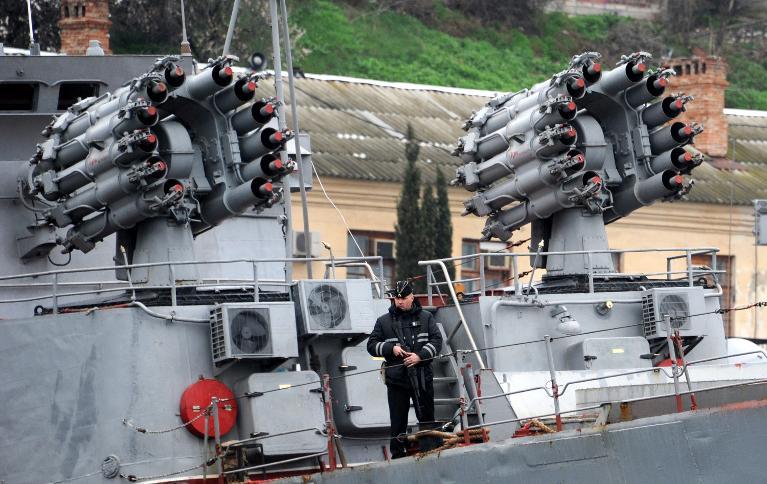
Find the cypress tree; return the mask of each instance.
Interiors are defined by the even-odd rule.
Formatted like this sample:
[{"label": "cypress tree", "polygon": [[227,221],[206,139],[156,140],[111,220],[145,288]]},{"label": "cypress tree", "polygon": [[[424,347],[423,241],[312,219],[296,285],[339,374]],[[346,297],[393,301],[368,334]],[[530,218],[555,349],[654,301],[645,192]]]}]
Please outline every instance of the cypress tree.
[{"label": "cypress tree", "polygon": [[412,126],[408,124],[405,152],[407,162],[401,191],[397,206],[397,222],[395,228],[395,240],[396,254],[395,259],[397,280],[409,279],[422,273],[423,269],[417,265],[421,255],[421,220],[419,203],[420,195],[420,172],[416,164],[420,148],[415,138]]},{"label": "cypress tree", "polygon": [[[428,184],[424,190],[421,206],[421,251],[420,260],[428,260],[436,258],[436,242],[438,217],[436,200],[434,196],[432,186]],[[426,292],[426,278],[421,278],[416,281],[416,288],[421,292]],[[421,267],[420,275],[425,273],[425,268]]]},{"label": "cypress tree", "polygon": [[[436,208],[434,242],[435,246],[434,253],[435,258],[447,258],[452,257],[452,240],[453,232],[451,216],[448,197],[448,183],[440,167],[438,167],[436,178]],[[455,277],[455,268],[453,264],[446,264],[448,269],[449,275],[453,281]]]}]

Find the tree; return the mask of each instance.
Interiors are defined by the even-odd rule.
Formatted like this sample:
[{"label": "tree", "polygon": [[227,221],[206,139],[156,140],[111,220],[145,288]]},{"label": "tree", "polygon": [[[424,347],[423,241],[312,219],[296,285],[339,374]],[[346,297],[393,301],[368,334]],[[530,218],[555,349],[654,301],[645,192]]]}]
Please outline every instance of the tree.
[{"label": "tree", "polygon": [[419,204],[420,194],[420,171],[416,164],[420,149],[418,143],[415,139],[412,126],[408,124],[407,133],[407,141],[405,146],[406,166],[402,188],[397,206],[397,223],[395,227],[396,265],[396,276],[397,280],[411,279],[424,271],[417,265],[421,252],[421,236],[422,224]]},{"label": "tree", "polygon": [[434,196],[434,192],[431,183],[424,188],[420,211],[421,223],[421,249],[420,260],[427,260],[436,258],[436,243],[438,215],[438,207]]},{"label": "tree", "polygon": [[[452,238],[453,234],[452,221],[449,204],[448,193],[448,183],[441,169],[438,166],[435,184],[436,186],[436,203],[435,234],[434,238],[435,244],[435,251],[434,256],[439,259],[452,257]],[[448,271],[452,280],[455,276],[455,268],[453,264],[448,264]]]},{"label": "tree", "polygon": [[[181,41],[181,15],[178,0],[143,0],[121,1],[111,0],[110,6],[113,23],[111,33],[113,49],[116,53],[178,53]],[[233,1],[185,0],[185,11],[187,34],[193,56],[199,61],[203,62],[221,55],[231,14]],[[231,53],[245,60],[254,50],[269,51],[271,34],[267,2],[252,0],[241,0],[239,14],[231,47]],[[158,19],[163,19],[161,28]]]},{"label": "tree", "polygon": [[[26,1],[6,1],[0,3],[0,41],[7,47],[28,48],[30,44],[27,5]],[[58,23],[60,15],[60,2],[56,0],[50,1],[34,0],[31,2],[32,8],[32,21],[35,39],[39,43],[42,50],[58,50],[60,42]]]}]

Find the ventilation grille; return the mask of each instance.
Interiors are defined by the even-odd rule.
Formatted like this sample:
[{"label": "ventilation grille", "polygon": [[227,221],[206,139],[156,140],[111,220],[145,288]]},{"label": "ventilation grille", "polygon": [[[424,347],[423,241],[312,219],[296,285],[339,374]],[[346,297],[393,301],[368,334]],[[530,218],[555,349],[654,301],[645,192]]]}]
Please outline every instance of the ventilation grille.
[{"label": "ventilation grille", "polygon": [[211,311],[211,345],[213,360],[218,361],[234,358],[271,356],[273,351],[270,316],[269,308],[231,307],[218,307]]},{"label": "ventilation grille", "polygon": [[221,307],[216,307],[211,313],[211,337],[213,360],[217,361],[226,357],[226,338],[224,330],[223,311]]},{"label": "ventilation grille", "polygon": [[653,338],[666,337],[665,333],[666,329],[664,319],[666,315],[670,316],[670,324],[672,330],[689,328],[690,302],[688,293],[674,293],[650,292],[642,296],[642,316],[644,335],[648,338]]},{"label": "ventilation grille", "polygon": [[655,317],[655,313],[654,294],[647,294],[642,297],[642,316],[644,333],[645,337],[654,337],[657,333],[657,321]]},{"label": "ventilation grille", "polygon": [[230,310],[230,334],[232,342],[231,347],[233,355],[271,354],[271,344],[270,327],[268,309],[252,309]]},{"label": "ventilation grille", "polygon": [[308,327],[312,330],[318,331],[327,330],[351,330],[351,322],[347,295],[345,285],[319,284],[310,288],[306,297],[306,310]]}]

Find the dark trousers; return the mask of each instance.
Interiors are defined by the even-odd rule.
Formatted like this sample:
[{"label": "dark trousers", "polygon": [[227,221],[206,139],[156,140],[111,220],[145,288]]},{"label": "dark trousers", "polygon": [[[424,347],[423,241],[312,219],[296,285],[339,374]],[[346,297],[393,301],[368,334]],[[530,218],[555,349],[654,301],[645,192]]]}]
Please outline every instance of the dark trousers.
[{"label": "dark trousers", "polygon": [[[406,441],[404,435],[407,431],[409,407],[412,400],[415,407],[415,392],[411,386],[400,386],[391,384],[387,386],[387,392],[391,426],[390,432],[391,440],[390,449],[392,458],[397,458],[405,455]],[[418,400],[421,409],[416,409],[416,414],[419,422],[434,422],[434,398],[433,383],[431,379],[427,379],[424,383],[426,388],[420,389]]]}]

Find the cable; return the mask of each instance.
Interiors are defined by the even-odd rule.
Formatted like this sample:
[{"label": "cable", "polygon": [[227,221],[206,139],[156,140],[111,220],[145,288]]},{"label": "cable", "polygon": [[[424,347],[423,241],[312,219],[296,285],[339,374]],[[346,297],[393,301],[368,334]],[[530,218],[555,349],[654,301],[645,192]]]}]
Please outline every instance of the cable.
[{"label": "cable", "polygon": [[362,257],[365,257],[365,251],[362,250],[354,235],[351,230],[347,221],[344,215],[331,198],[327,192],[316,168],[314,164],[313,160],[310,160],[311,167],[324,195],[339,215],[355,245]]},{"label": "cable", "polygon": [[[441,354],[434,357],[421,359],[422,363],[459,355],[520,346],[530,344],[546,342],[543,338],[538,339],[485,347],[476,349],[458,349],[450,353]],[[241,395],[219,400],[220,403],[247,398],[255,398],[262,395],[312,385],[323,384],[323,379],[311,381],[283,387],[278,387],[258,392],[245,393]],[[702,316],[750,309],[754,307],[767,307],[767,301],[758,301],[747,305],[725,308],[678,317],[687,319]],[[640,322],[616,326],[570,335],[566,335],[549,338],[553,341],[556,340],[629,328],[643,325],[647,322]],[[203,412],[190,422],[170,429],[154,431],[150,431],[132,424],[130,420],[124,418],[123,423],[140,433],[153,434],[159,434],[177,430],[185,427],[194,420],[199,419]],[[372,369],[328,377],[328,382],[370,373],[381,372],[380,368]],[[403,363],[385,366],[388,368],[395,368],[407,366]],[[660,323],[665,320],[654,320],[653,323]]]}]

